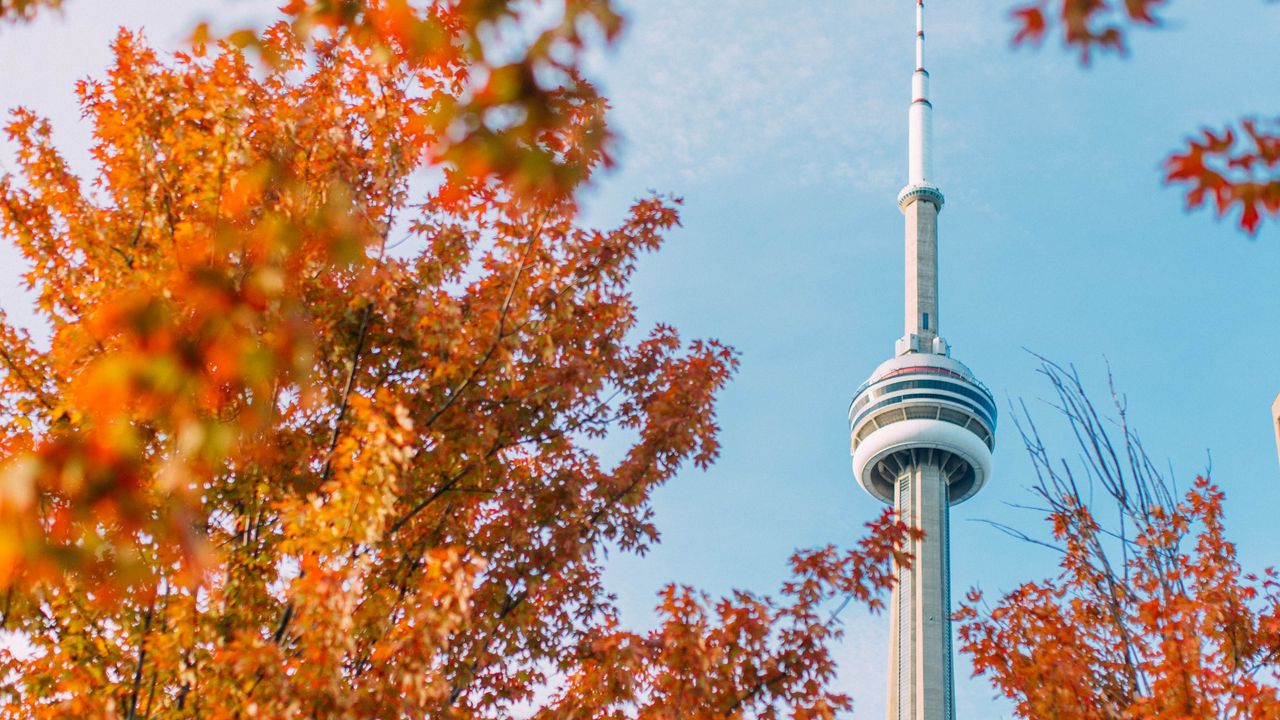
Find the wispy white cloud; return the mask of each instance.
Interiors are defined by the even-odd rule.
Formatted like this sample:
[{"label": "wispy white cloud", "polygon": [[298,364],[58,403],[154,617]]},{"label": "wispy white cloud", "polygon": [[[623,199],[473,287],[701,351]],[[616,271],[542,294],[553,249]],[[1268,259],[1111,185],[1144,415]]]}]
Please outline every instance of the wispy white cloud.
[{"label": "wispy white cloud", "polygon": [[889,618],[887,613],[873,614],[860,607],[850,605],[842,615],[845,636],[835,649],[834,655],[839,664],[838,687],[854,699],[854,718],[876,718],[885,716],[887,695],[889,635]]},{"label": "wispy white cloud", "polygon": [[[905,133],[906,76],[911,46],[904,41],[901,57],[888,58],[878,52],[885,34],[902,34],[908,11],[882,3],[813,3],[800,8],[777,3],[753,2],[733,4],[655,0],[635,10],[621,50],[600,68],[614,105],[614,124],[624,138],[623,159],[630,173],[686,181],[707,181],[759,172],[784,172],[798,185],[837,182],[861,189],[895,185],[899,134]],[[609,72],[623,66],[627,72]]]}]

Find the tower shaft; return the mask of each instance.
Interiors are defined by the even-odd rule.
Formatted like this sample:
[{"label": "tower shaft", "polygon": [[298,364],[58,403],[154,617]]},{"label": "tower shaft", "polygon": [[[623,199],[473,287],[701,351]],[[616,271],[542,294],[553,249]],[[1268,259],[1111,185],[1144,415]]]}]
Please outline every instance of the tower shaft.
[{"label": "tower shaft", "polygon": [[926,537],[912,542],[908,549],[913,559],[911,567],[897,567],[898,582],[892,598],[888,708],[888,720],[953,720],[954,714],[950,616],[948,478],[931,451],[916,451],[911,462],[899,472],[895,485],[895,508],[904,522],[924,530]]},{"label": "tower shaft", "polygon": [[[931,201],[918,197],[903,208],[905,216],[905,328],[906,348],[899,348],[899,352],[914,350],[921,352],[939,352],[943,347],[935,348],[935,339],[939,338],[938,329],[939,318],[938,295],[938,240],[937,229],[938,207]],[[909,339],[913,336],[917,339],[913,342]]]}]

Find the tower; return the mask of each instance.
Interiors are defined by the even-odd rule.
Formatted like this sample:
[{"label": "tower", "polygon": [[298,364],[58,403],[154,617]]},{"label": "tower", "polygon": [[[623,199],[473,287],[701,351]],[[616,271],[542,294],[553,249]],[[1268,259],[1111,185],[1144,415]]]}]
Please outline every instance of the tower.
[{"label": "tower", "polygon": [[895,357],[881,364],[856,392],[849,413],[853,471],[862,489],[894,507],[904,521],[925,531],[924,539],[911,542],[912,567],[897,569],[898,579],[890,609],[891,621],[888,720],[952,720],[954,716],[949,567],[949,507],[977,494],[991,473],[996,413],[993,397],[965,365],[950,357],[950,347],[939,333],[937,219],[945,198],[932,179],[932,106],[928,98],[929,75],[924,66],[923,0],[917,0],[916,62],[909,115],[909,181],[897,198],[905,219],[905,334],[897,341]]}]

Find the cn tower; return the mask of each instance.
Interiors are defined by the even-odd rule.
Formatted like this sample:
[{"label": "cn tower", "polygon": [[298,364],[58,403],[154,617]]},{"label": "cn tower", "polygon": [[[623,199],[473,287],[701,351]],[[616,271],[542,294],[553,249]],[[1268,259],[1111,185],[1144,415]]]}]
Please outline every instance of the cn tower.
[{"label": "cn tower", "polygon": [[949,557],[949,507],[970,498],[983,487],[991,473],[997,412],[992,395],[965,365],[950,357],[950,347],[940,334],[937,219],[945,198],[932,178],[932,110],[924,55],[923,0],[917,0],[916,67],[912,79],[912,100],[909,112],[909,181],[898,196],[898,206],[905,216],[905,334],[897,341],[895,356],[880,365],[857,391],[849,411],[853,473],[864,490],[885,503],[892,504],[902,520],[925,531],[924,539],[910,543],[911,567],[899,567],[891,607],[888,720],[951,720],[954,716]]}]

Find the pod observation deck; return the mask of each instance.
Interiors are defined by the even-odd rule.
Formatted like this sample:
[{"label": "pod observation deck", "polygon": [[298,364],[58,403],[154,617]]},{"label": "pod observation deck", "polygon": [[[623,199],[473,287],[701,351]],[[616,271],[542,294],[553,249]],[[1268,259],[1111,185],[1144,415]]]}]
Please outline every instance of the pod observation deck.
[{"label": "pod observation deck", "polygon": [[924,464],[938,465],[947,480],[949,504],[959,504],[978,492],[991,474],[997,413],[993,396],[965,365],[945,355],[913,352],[901,355],[881,364],[856,393],[849,410],[853,472],[863,489],[887,504],[894,504],[895,481],[908,466]]}]

